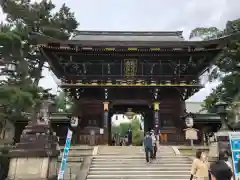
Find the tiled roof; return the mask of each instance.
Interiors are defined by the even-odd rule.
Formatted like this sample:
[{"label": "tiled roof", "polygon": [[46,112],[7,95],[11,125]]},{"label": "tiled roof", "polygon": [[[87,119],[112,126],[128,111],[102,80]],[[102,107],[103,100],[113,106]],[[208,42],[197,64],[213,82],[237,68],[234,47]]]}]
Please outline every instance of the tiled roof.
[{"label": "tiled roof", "polygon": [[141,41],[148,41],[152,42],[157,41],[183,41],[182,31],[178,31],[154,32],[126,32],[114,31],[110,32],[106,31],[78,31],[71,39],[71,40],[90,41]]}]

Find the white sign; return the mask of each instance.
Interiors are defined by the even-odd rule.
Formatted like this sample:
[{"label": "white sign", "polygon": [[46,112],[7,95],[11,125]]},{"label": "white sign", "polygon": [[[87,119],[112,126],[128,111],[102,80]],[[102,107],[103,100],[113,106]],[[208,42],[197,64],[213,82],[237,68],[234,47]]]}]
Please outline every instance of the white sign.
[{"label": "white sign", "polygon": [[240,162],[240,132],[229,132],[229,137],[231,150],[232,154],[233,166],[234,175],[236,180],[240,179],[240,170],[239,166]]},{"label": "white sign", "polygon": [[100,128],[100,134],[104,134],[104,129],[102,128]]},{"label": "white sign", "polygon": [[185,138],[189,140],[197,140],[198,139],[198,135],[197,134],[198,130],[194,128],[186,128],[188,129],[184,129],[185,133]]}]

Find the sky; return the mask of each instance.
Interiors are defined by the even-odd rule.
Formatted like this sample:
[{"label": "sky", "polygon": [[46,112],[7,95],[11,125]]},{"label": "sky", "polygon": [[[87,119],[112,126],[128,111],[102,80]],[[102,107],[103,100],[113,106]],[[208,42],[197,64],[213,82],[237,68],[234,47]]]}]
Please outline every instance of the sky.
[{"label": "sky", "polygon": [[[182,30],[185,38],[187,39],[192,29],[203,26],[214,26],[219,28],[223,28],[228,20],[232,20],[240,18],[240,0],[100,0],[51,0],[59,8],[64,3],[71,8],[80,24],[79,30],[85,30],[126,31],[168,31]],[[52,88],[52,92],[57,92],[56,76],[54,79],[52,73],[45,68],[42,75],[46,77],[41,80],[40,85],[46,88]],[[209,95],[214,87],[219,83],[217,82],[204,84],[206,86],[188,100],[191,101],[203,101],[207,95]],[[0,22],[5,18],[0,11]]]}]

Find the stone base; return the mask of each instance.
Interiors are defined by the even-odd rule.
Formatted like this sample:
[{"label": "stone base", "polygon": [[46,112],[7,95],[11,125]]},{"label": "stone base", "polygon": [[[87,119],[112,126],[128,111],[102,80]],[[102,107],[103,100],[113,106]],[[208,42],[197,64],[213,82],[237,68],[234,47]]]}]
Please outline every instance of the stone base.
[{"label": "stone base", "polygon": [[57,173],[57,158],[42,157],[30,158],[24,157],[26,158],[20,157],[22,158],[11,158],[10,163],[8,175],[8,180],[45,180],[56,179]]}]

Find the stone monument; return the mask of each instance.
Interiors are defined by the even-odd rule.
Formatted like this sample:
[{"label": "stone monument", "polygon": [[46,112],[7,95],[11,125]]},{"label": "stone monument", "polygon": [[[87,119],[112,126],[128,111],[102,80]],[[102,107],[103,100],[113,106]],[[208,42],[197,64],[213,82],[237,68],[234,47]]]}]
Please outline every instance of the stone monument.
[{"label": "stone monument", "polygon": [[20,143],[17,143],[15,148],[10,151],[10,163],[8,176],[7,180],[50,180],[56,179],[57,175],[57,159],[60,153],[58,146],[58,142],[56,134],[52,130],[50,126],[49,119],[49,107],[52,103],[52,101],[43,97],[46,100],[43,100],[41,108],[37,118],[31,120],[25,128],[22,133],[20,139]]}]

